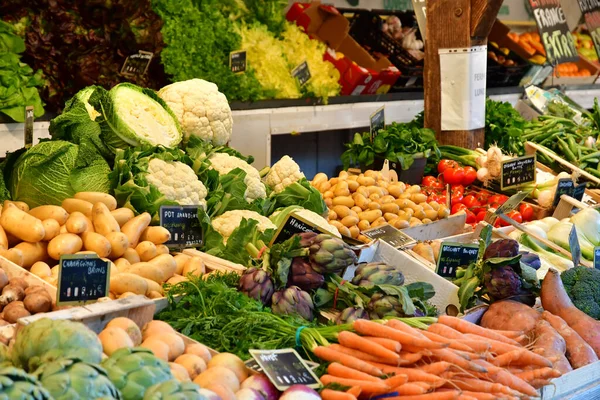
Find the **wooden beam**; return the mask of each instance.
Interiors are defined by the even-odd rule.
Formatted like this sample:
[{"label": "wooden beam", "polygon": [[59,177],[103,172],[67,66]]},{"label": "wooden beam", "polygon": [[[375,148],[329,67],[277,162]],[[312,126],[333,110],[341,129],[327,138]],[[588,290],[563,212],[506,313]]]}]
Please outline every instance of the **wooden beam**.
[{"label": "wooden beam", "polygon": [[471,37],[481,39],[487,38],[490,32],[502,4],[503,0],[471,0],[471,22],[470,26],[471,30]]}]

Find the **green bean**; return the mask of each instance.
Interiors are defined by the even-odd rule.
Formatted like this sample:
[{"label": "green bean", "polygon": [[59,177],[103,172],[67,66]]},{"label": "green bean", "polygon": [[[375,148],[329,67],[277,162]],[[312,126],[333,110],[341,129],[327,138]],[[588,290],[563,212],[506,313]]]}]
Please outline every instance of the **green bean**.
[{"label": "green bean", "polygon": [[557,142],[559,147],[562,151],[563,154],[568,161],[572,162],[576,162],[576,158],[575,156],[570,149],[568,145],[565,141],[560,138],[558,138]]},{"label": "green bean", "polygon": [[[600,151],[596,151],[596,152],[589,154],[586,155],[580,158],[580,161],[586,161],[584,160],[594,159],[600,157]],[[591,162],[593,161],[589,161],[587,162]]]}]

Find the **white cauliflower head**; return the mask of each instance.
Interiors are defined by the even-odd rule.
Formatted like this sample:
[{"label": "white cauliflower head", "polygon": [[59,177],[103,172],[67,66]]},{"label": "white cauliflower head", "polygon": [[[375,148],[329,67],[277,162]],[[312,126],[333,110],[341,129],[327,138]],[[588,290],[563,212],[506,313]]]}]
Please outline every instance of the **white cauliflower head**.
[{"label": "white cauliflower head", "polygon": [[219,91],[216,84],[200,79],[192,79],[185,81],[177,82],[166,86],[159,90],[158,94],[168,105],[178,120],[183,130],[185,143],[193,135],[198,137],[205,141],[217,146],[224,145],[230,140],[233,122],[232,113],[225,95]]},{"label": "white cauliflower head", "polygon": [[168,162],[154,157],[148,164],[148,172],[146,176],[148,183],[153,185],[169,200],[174,201],[182,205],[198,205],[206,209],[206,202],[207,190],[203,183],[199,180],[192,168],[182,162],[174,161]]},{"label": "white cauliflower head", "polygon": [[266,190],[265,186],[262,182],[258,170],[240,158],[224,153],[215,153],[208,158],[211,164],[211,169],[218,171],[220,175],[224,175],[237,168],[243,169],[246,173],[244,181],[247,187],[245,194],[246,201],[250,203],[257,199],[266,197]]},{"label": "white cauliflower head", "polygon": [[240,224],[243,219],[250,219],[258,221],[257,229],[259,229],[262,233],[269,229],[276,229],[276,226],[272,223],[270,219],[261,215],[256,212],[248,210],[231,210],[233,211],[228,211],[213,219],[211,223],[213,228],[220,233],[224,240],[226,242],[233,232]]},{"label": "white cauliflower head", "polygon": [[264,180],[266,185],[270,187],[275,193],[280,193],[289,185],[306,177],[301,171],[299,165],[289,156],[285,155],[271,167]]}]

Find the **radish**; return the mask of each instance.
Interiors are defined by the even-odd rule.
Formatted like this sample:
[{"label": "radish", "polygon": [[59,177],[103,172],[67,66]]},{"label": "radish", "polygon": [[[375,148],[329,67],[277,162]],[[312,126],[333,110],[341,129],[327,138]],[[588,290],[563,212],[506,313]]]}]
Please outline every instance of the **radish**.
[{"label": "radish", "polygon": [[242,382],[241,387],[243,389],[247,388],[254,389],[258,391],[264,396],[265,400],[275,400],[279,399],[280,393],[271,382],[264,373],[257,375],[253,375],[248,378]]},{"label": "radish", "polygon": [[265,398],[258,390],[247,388],[243,389],[242,389],[235,393],[236,399],[239,400],[265,400]]},{"label": "radish", "polygon": [[280,398],[280,400],[320,400],[321,398],[319,394],[314,390],[304,385],[293,385],[284,392]]}]

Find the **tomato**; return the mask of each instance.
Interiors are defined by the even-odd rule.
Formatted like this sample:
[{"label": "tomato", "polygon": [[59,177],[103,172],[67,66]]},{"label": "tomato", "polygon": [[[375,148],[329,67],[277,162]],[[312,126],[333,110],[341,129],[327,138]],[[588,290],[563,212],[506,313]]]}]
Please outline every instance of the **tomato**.
[{"label": "tomato", "polygon": [[492,195],[494,196],[490,196],[488,200],[488,203],[497,203],[501,205],[502,204],[508,200],[508,196],[502,195]]},{"label": "tomato", "polygon": [[477,172],[473,167],[467,166],[468,167],[464,167],[464,171],[465,175],[461,183],[465,186],[471,185],[477,178]]},{"label": "tomato", "polygon": [[471,211],[470,210],[466,210],[466,221],[464,221],[468,224],[476,223],[477,222],[477,218],[475,214]]},{"label": "tomato", "polygon": [[500,204],[496,203],[490,203],[488,204],[489,208],[498,209],[500,206]]},{"label": "tomato", "polygon": [[476,198],[482,206],[488,203],[488,200],[490,196],[489,193],[485,192],[479,192],[476,195],[475,194]]},{"label": "tomato", "polygon": [[515,210],[508,212],[506,215],[512,219],[516,222],[521,223],[523,222],[523,218],[520,212]]},{"label": "tomato", "polygon": [[484,220],[487,213],[486,211],[480,211],[476,214],[476,218],[477,222],[480,222]]},{"label": "tomato", "polygon": [[441,194],[443,195],[439,195],[438,198],[437,202],[441,205],[446,205],[446,200],[447,198],[445,194]]},{"label": "tomato", "polygon": [[463,199],[463,195],[461,192],[457,191],[458,192],[452,192],[451,200],[451,204],[453,205],[455,204],[462,203]]},{"label": "tomato", "polygon": [[439,183],[436,177],[432,176],[425,176],[422,180],[421,185],[427,187],[434,187],[432,186],[436,183]]},{"label": "tomato", "polygon": [[464,190],[465,190],[464,186],[459,184],[460,185],[451,185],[451,189],[452,193],[459,192],[464,195]]},{"label": "tomato", "polygon": [[447,168],[455,168],[459,167],[458,163],[456,161],[444,159],[438,163],[437,169],[439,173],[443,173]]},{"label": "tomato", "polygon": [[446,186],[443,183],[436,179],[431,185],[430,187],[436,189],[442,189]]},{"label": "tomato", "polygon": [[462,203],[466,205],[469,209],[472,209],[477,208],[481,206],[481,204],[477,199],[475,196],[471,195],[466,195],[468,196],[464,196]]},{"label": "tomato", "polygon": [[464,204],[460,203],[455,203],[457,204],[453,204],[451,210],[451,214],[455,214],[463,210],[467,211],[467,207]]},{"label": "tomato", "polygon": [[461,184],[463,179],[465,175],[464,170],[462,167],[455,167],[457,168],[447,167],[443,172],[444,181],[449,184],[453,185],[456,184],[456,185]]},{"label": "tomato", "polygon": [[522,203],[519,207],[519,211],[521,214],[524,221],[529,221],[533,220],[534,212],[532,205],[527,203]]}]

